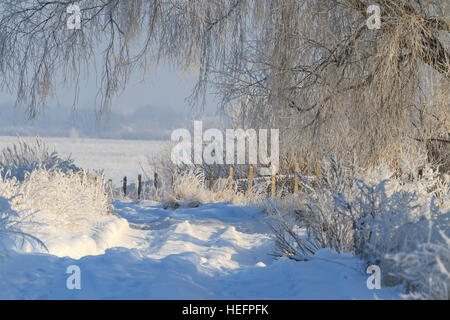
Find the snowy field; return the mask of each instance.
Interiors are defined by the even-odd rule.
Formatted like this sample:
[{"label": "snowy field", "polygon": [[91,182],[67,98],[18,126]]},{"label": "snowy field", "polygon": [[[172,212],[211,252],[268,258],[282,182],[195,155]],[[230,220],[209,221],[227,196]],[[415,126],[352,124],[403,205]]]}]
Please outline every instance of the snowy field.
[{"label": "snowy field", "polygon": [[[125,140],[93,139],[79,138],[57,138],[45,137],[44,140],[51,148],[55,147],[57,151],[61,156],[66,157],[71,156],[77,166],[91,170],[104,170],[105,176],[109,179],[113,179],[114,185],[119,185],[123,177],[126,176],[131,183],[137,179],[137,175],[142,173],[141,164],[147,165],[147,156],[158,154],[166,143],[159,141]],[[0,136],[0,149],[10,146],[18,141],[18,137],[6,136]],[[27,141],[34,141],[34,137],[21,137]]]}]

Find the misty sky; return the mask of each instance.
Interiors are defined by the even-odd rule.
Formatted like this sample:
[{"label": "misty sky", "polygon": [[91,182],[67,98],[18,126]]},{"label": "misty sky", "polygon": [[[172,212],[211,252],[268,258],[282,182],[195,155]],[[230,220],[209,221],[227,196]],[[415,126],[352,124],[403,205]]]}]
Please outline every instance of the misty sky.
[{"label": "misty sky", "polygon": [[166,66],[162,66],[148,76],[145,83],[139,83],[140,78],[138,74],[130,82],[125,92],[113,102],[111,113],[103,117],[100,121],[96,121],[96,113],[95,106],[98,87],[94,75],[81,88],[77,112],[72,113],[73,89],[65,89],[61,86],[56,88],[57,96],[49,102],[43,114],[33,121],[28,121],[23,110],[13,108],[15,98],[14,94],[0,92],[0,135],[43,136],[70,136],[123,139],[168,139],[172,130],[181,127],[187,127],[192,126],[191,119],[214,118],[217,104],[213,96],[208,96],[205,112],[197,112],[193,115],[193,110],[185,100],[189,95],[195,81],[195,74],[183,74]]}]

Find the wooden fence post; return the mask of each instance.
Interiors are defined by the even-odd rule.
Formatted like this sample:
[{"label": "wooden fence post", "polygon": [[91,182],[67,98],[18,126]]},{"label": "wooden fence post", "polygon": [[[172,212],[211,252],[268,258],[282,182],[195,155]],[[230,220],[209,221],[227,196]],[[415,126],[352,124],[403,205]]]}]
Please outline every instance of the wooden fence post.
[{"label": "wooden fence post", "polygon": [[210,191],[213,191],[214,175],[214,170],[212,167],[210,170],[210,183],[209,187]]},{"label": "wooden fence post", "polygon": [[253,184],[253,167],[250,167],[249,170],[249,185],[248,190],[249,196],[252,192]]},{"label": "wooden fence post", "polygon": [[142,176],[140,173],[138,176],[138,191],[137,189],[138,195],[138,200],[142,199],[141,198],[142,188]]},{"label": "wooden fence post", "polygon": [[176,176],[176,172],[174,169],[172,176],[172,189],[175,190]]},{"label": "wooden fence post", "polygon": [[154,186],[157,191],[158,188],[158,175],[155,171],[154,176]]},{"label": "wooden fence post", "polygon": [[108,181],[108,185],[111,197],[112,199],[113,197],[113,192],[112,179],[109,179]]},{"label": "wooden fence post", "polygon": [[275,167],[272,167],[272,175],[271,192],[271,197],[274,198],[275,194],[276,180],[275,171]]},{"label": "wooden fence post", "polygon": [[234,189],[232,188],[233,184],[233,169],[234,168],[230,167],[229,174],[229,182],[228,180],[229,187],[228,185],[229,189],[230,190]]},{"label": "wooden fence post", "polygon": [[127,178],[126,175],[123,179],[123,193],[125,197],[127,194]]},{"label": "wooden fence post", "polygon": [[298,190],[298,181],[297,172],[299,172],[300,171],[298,163],[297,162],[295,166],[294,177],[294,195],[297,194]]}]

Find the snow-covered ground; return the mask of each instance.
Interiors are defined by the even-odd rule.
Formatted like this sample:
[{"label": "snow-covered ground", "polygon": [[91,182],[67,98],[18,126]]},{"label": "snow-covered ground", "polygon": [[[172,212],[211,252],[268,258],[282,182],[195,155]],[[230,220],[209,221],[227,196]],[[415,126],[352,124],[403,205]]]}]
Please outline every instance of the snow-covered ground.
[{"label": "snow-covered ground", "polygon": [[[159,154],[164,146],[166,142],[158,141],[127,140],[92,139],[84,138],[57,138],[47,137],[44,139],[50,148],[55,148],[58,153],[64,157],[71,157],[79,167],[91,170],[104,170],[105,175],[108,179],[112,179],[115,185],[119,185],[122,178],[127,175],[129,183],[137,180],[137,175],[142,173],[141,164],[145,166],[147,163],[147,156]],[[0,136],[0,150],[4,148],[12,145],[18,141],[18,137],[8,136]],[[34,137],[21,137],[27,141],[34,141]]]},{"label": "snow-covered ground", "polygon": [[[8,183],[4,182],[4,194],[0,198],[0,212],[12,215],[26,208],[33,214],[18,225],[19,230],[42,240],[46,249],[35,242],[11,242],[1,238],[0,244],[16,250],[0,251],[0,299],[376,299],[401,299],[401,288],[388,288],[372,291],[366,287],[367,275],[362,262],[354,256],[321,250],[307,262],[297,262],[286,258],[277,260],[271,255],[275,250],[266,214],[257,209],[222,203],[207,204],[194,208],[165,209],[156,202],[115,202],[110,215],[101,197],[87,197],[98,192],[95,185],[85,184],[91,191],[80,189],[80,177],[75,176],[49,182],[45,172],[41,172],[16,193],[10,194]],[[106,177],[114,179],[117,184],[124,175],[131,177],[141,173],[140,163],[146,162],[146,155],[158,153],[164,147],[162,142],[126,141],[60,138],[46,138],[45,142],[64,156],[71,154],[77,165],[87,169],[104,169]],[[69,290],[65,284],[69,276],[66,269],[74,264],[81,269],[81,290]],[[17,137],[0,137],[0,148],[17,142]],[[54,198],[41,198],[53,188],[58,188],[57,198],[61,201],[55,203]],[[73,183],[61,189],[60,183]],[[45,189],[41,182],[48,184]]]},{"label": "snow-covered ground", "polygon": [[[195,208],[163,209],[159,204],[152,202],[115,202],[115,215],[100,223],[90,236],[79,237],[49,232],[36,226],[28,230],[45,242],[51,239],[48,254],[37,248],[26,247],[27,252],[12,252],[0,264],[0,299],[376,299],[400,299],[400,288],[388,288],[372,291],[366,288],[367,276],[360,261],[351,255],[341,255],[325,250],[320,251],[310,262],[297,262],[287,259],[274,260],[271,255],[274,247],[263,213],[255,209],[230,205],[225,203],[209,204]],[[81,290],[70,290],[66,288],[67,268],[73,264],[81,268]]]}]

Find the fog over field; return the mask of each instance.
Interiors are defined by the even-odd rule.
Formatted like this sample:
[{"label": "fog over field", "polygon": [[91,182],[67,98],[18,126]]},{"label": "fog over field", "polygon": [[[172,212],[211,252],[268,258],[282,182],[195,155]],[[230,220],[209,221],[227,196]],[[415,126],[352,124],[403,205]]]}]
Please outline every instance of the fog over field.
[{"label": "fog over field", "polygon": [[80,85],[80,94],[78,105],[74,110],[72,105],[75,93],[73,88],[66,88],[59,84],[55,89],[55,95],[36,118],[30,120],[23,105],[15,105],[15,98],[7,92],[0,90],[0,136],[14,136],[69,137],[112,139],[147,140],[169,140],[171,132],[175,129],[192,126],[192,120],[202,119],[205,124],[213,124],[224,117],[218,115],[217,110],[218,103],[213,95],[208,94],[204,104],[200,107],[192,107],[187,99],[195,83],[195,76],[191,73],[181,73],[165,65],[154,71],[155,80],[140,84],[138,76],[133,78],[133,84],[126,88],[113,102],[109,111],[100,115],[95,105],[98,101],[96,80],[91,79]]},{"label": "fog over field", "polygon": [[154,140],[170,139],[170,132],[176,128],[186,126],[188,116],[173,107],[144,106],[139,108],[124,110],[114,110],[103,119],[97,120],[95,112],[91,110],[80,110],[73,114],[70,108],[50,107],[37,119],[31,121],[25,118],[23,110],[16,108],[11,104],[2,104],[0,108],[2,110],[0,120],[0,135],[42,136],[55,137],[84,137],[109,139]]}]

